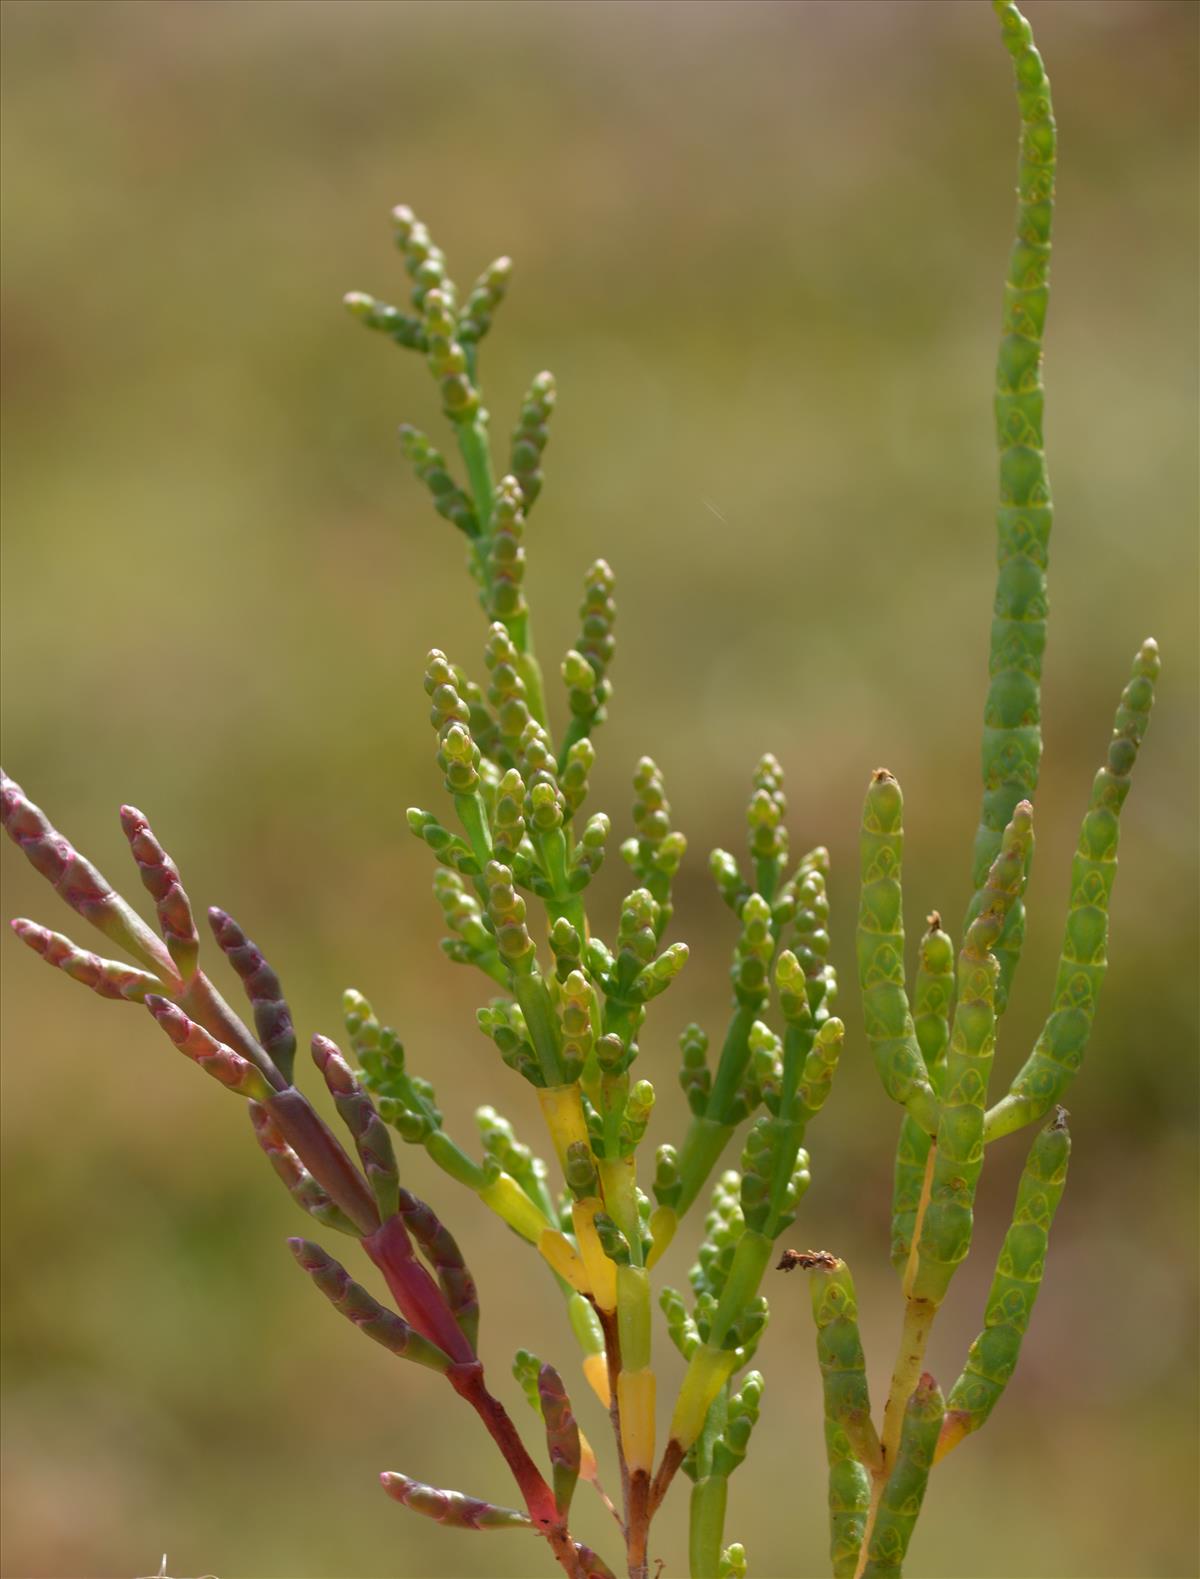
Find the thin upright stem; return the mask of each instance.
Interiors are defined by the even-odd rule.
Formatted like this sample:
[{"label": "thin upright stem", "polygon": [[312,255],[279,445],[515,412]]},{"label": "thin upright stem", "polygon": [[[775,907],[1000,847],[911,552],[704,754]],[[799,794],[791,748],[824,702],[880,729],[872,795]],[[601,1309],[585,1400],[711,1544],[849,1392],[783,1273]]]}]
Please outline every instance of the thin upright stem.
[{"label": "thin upright stem", "polygon": [[884,1412],[880,1460],[877,1466],[869,1466],[872,1478],[871,1499],[854,1579],[860,1579],[866,1570],[870,1543],[884,1490],[897,1458],[906,1407],[921,1375],[925,1350],[938,1306],[928,1299],[914,1299],[911,1294],[919,1261],[919,1243],[930,1198],[937,1151],[936,1143],[930,1143],[914,1225],[912,1242],[903,1280],[905,1306],[901,1337]]},{"label": "thin upright stem", "polygon": [[609,1390],[609,1413],[618,1459],[621,1481],[624,1527],[628,1538],[629,1503],[630,1481],[622,1443],[619,1400],[619,1379],[621,1370],[619,1336],[616,1314],[597,1310],[604,1336]]}]

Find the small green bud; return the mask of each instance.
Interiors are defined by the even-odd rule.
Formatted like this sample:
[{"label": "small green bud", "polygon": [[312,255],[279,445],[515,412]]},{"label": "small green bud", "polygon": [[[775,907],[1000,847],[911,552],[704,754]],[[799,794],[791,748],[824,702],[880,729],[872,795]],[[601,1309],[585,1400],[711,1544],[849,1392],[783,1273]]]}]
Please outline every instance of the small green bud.
[{"label": "small green bud", "polygon": [[630,990],[630,997],[639,1002],[645,1003],[665,991],[682,969],[689,956],[688,945],[679,942],[672,945],[661,955],[644,968],[635,979]]},{"label": "small green bud", "polygon": [[681,1186],[677,1148],[669,1144],[659,1145],[656,1155],[656,1169],[654,1183],[654,1195],[660,1205],[674,1207],[678,1202]]},{"label": "small green bud", "polygon": [[641,1142],[650,1119],[655,1099],[654,1088],[648,1080],[640,1080],[630,1089],[621,1123],[620,1147],[622,1155],[629,1156]]},{"label": "small green bud", "polygon": [[490,1005],[477,1011],[477,1022],[481,1030],[494,1041],[504,1062],[532,1084],[539,1087],[545,1084],[540,1065],[529,1040],[524,1019],[518,1006],[510,1000],[494,999]]},{"label": "small green bud", "polygon": [[[463,490],[456,484],[441,453],[421,431],[405,423],[399,430],[402,447],[417,476],[429,490],[436,510],[472,539],[479,535],[479,524],[473,507]],[[423,332],[421,338],[424,349]]]},{"label": "small green bud", "polygon": [[717,849],[711,853],[709,862],[710,872],[725,903],[739,916],[750,891],[743,878],[736,860],[728,851]]},{"label": "small green bud", "polygon": [[499,856],[515,855],[521,847],[526,827],[523,811],[526,795],[525,785],[517,769],[511,768],[504,773],[496,790],[491,820],[492,824],[493,846]]},{"label": "small green bud", "polygon": [[708,1038],[701,1028],[693,1023],[686,1026],[680,1038],[680,1047],[683,1057],[679,1079],[693,1114],[704,1115],[712,1079],[707,1063]]},{"label": "small green bud", "polygon": [[[489,614],[491,618],[504,624],[511,634],[522,627],[527,613],[522,586],[525,567],[525,553],[523,545],[524,519],[520,490],[515,478],[506,475],[497,486],[490,530],[490,551],[491,586]],[[520,647],[522,638],[514,635],[514,641]]]},{"label": "small green bud", "polygon": [[545,835],[562,827],[566,810],[564,798],[555,783],[542,780],[529,785],[525,801],[525,815],[531,830],[536,835]]},{"label": "small green bud", "polygon": [[362,292],[347,292],[343,298],[343,303],[353,316],[369,328],[385,333],[401,346],[423,352],[427,350],[426,336],[420,320],[407,314]]},{"label": "small green bud", "polygon": [[605,1212],[596,1212],[594,1220],[596,1231],[605,1255],[612,1261],[619,1265],[628,1266],[631,1261],[631,1253],[628,1241],[612,1219]]},{"label": "small green bud", "polygon": [[582,946],[579,934],[571,922],[564,917],[556,918],[550,930],[549,937],[550,947],[555,959],[557,979],[561,982],[565,982],[568,976],[578,968],[581,958]]},{"label": "small green bud", "polygon": [[765,1002],[767,994],[767,975],[774,950],[774,942],[770,906],[760,894],[752,893],[746,898],[741,911],[741,933],[736,949],[731,973],[736,1001],[748,1007],[757,1008]]},{"label": "small green bud", "polygon": [[410,831],[430,848],[439,862],[456,872],[470,876],[477,876],[480,872],[480,866],[467,844],[457,835],[446,829],[433,814],[417,808],[408,808],[406,818]]},{"label": "small green bud", "polygon": [[582,1070],[592,1046],[593,1036],[591,1015],[593,996],[586,978],[580,970],[572,970],[562,983],[559,1013],[563,1035],[561,1054],[566,1080],[576,1079]]},{"label": "small green bud", "polygon": [[502,256],[487,266],[469,293],[460,318],[459,335],[463,343],[476,343],[484,337],[490,327],[492,315],[505,296],[512,271],[512,260]]},{"label": "small green bud", "polygon": [[754,788],[747,811],[750,853],[755,865],[760,889],[769,896],[773,896],[787,862],[788,836],[782,820],[786,812],[786,800],[782,791],[783,775],[778,761],[768,753],[760,761],[754,777]]},{"label": "small green bud", "polygon": [[782,1078],[782,1045],[779,1039],[763,1021],[755,1021],[749,1034],[750,1068],[754,1088],[771,1113],[778,1115]]},{"label": "small green bud", "polygon": [[598,1178],[594,1160],[588,1145],[582,1141],[573,1141],[568,1145],[565,1166],[566,1182],[574,1197],[579,1200],[597,1196],[599,1192]]},{"label": "small green bud", "polygon": [[595,761],[595,749],[587,738],[574,742],[568,751],[559,776],[559,781],[572,815],[580,809],[587,795],[589,776]]},{"label": "small green bud", "polygon": [[747,1571],[747,1560],[744,1544],[734,1543],[722,1550],[719,1562],[717,1579],[746,1579]]},{"label": "small green bud", "polygon": [[688,1360],[702,1341],[695,1322],[688,1314],[683,1296],[674,1288],[664,1287],[659,1295],[659,1304],[666,1320],[669,1337],[684,1359]]},{"label": "small green bud", "polygon": [[485,660],[490,676],[488,699],[495,713],[499,731],[510,754],[515,756],[523,733],[530,720],[525,685],[519,671],[519,654],[505,626],[497,621],[492,623],[485,651]]},{"label": "small green bud", "polygon": [[627,895],[623,903],[618,934],[619,953],[630,955],[636,964],[647,965],[653,959],[657,945],[657,926],[660,916],[660,909],[650,892],[644,888],[635,890]]},{"label": "small green bud", "polygon": [[598,812],[589,818],[573,853],[571,886],[573,891],[579,891],[587,884],[602,865],[611,828],[610,820],[606,814]]},{"label": "small green bud", "polygon": [[775,980],[781,1011],[789,1025],[805,1025],[812,1020],[808,1001],[806,980],[798,959],[790,950],[783,950],[776,963]]},{"label": "small green bud", "polygon": [[520,973],[527,973],[533,970],[535,962],[535,948],[525,923],[525,903],[515,891],[511,869],[494,860],[485,868],[484,879],[487,890],[487,908],[499,952],[511,969]]},{"label": "small green bud", "polygon": [[535,720],[529,719],[518,742],[522,769],[527,783],[531,784],[540,778],[557,785],[557,764],[546,730]]},{"label": "small green bud", "polygon": [[597,1040],[595,1049],[597,1062],[602,1073],[609,1076],[622,1073],[628,1068],[636,1055],[637,1048],[635,1043],[627,1043],[616,1033],[607,1033]]},{"label": "small green bud", "polygon": [[510,470],[520,484],[527,512],[531,509],[542,488],[541,460],[549,435],[549,420],[556,404],[556,391],[553,375],[544,370],[535,377],[527,393],[512,439]]}]

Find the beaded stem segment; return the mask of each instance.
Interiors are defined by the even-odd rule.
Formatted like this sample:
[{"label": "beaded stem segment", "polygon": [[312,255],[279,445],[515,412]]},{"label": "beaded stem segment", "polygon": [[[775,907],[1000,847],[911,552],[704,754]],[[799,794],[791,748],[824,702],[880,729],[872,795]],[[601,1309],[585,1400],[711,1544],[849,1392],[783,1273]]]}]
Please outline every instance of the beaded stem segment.
[{"label": "beaded stem segment", "polygon": [[932,1375],[923,1373],[907,1405],[897,1458],[886,1483],[867,1543],[866,1560],[857,1571],[862,1579],[898,1579],[922,1504],[945,1410],[942,1394]]},{"label": "beaded stem segment", "polygon": [[[934,910],[927,919],[928,929],[921,939],[913,997],[913,1018],[917,1041],[936,1092],[942,1093],[945,1054],[950,1032],[950,1019],[953,1007],[955,970],[954,951],[948,935],[942,930],[940,914]],[[913,1231],[931,1138],[906,1112],[902,1120],[894,1170],[891,1257],[895,1269],[903,1276],[911,1252]]]},{"label": "beaded stem segment", "polygon": [[154,900],[159,927],[180,976],[185,982],[197,971],[199,938],[189,899],[183,887],[177,867],[155,837],[145,816],[132,806],[121,806],[120,820],[145,887]]},{"label": "beaded stem segment", "polygon": [[11,923],[12,929],[21,940],[44,960],[102,997],[130,1001],[144,1001],[148,994],[161,994],[163,984],[159,978],[122,962],[109,960],[79,947],[70,939],[26,918],[16,918]]},{"label": "beaded stem segment", "polygon": [[361,1237],[360,1231],[305,1168],[266,1107],[252,1101],[247,1105],[256,1139],[280,1179],[298,1205],[324,1225],[355,1237]]},{"label": "beaded stem segment", "polygon": [[[1013,58],[1021,123],[1016,232],[1005,283],[1002,332],[996,374],[995,414],[1000,460],[997,548],[998,570],[989,659],[989,687],[985,705],[982,750],[983,800],[973,857],[972,883],[980,890],[1017,801],[1036,791],[1042,747],[1040,690],[1046,634],[1047,600],[1046,577],[1052,510],[1043,439],[1043,338],[1047,308],[1055,177],[1056,134],[1048,80],[1027,21],[1009,0],[993,0],[1005,47]],[[994,951],[999,963],[997,1014],[1003,1013],[1024,934],[1024,906],[1018,900]],[[967,925],[979,911],[978,892],[967,915]]]},{"label": "beaded stem segment", "polygon": [[901,885],[903,839],[901,790],[893,775],[882,767],[874,773],[865,800],[860,845],[861,886],[857,939],[858,965],[866,1034],[887,1094],[907,1109],[916,1123],[929,1135],[937,1131],[938,1104],[918,1043],[905,987],[904,938]]},{"label": "beaded stem segment", "polygon": [[549,422],[555,407],[557,396],[554,376],[548,371],[541,371],[533,380],[526,394],[517,424],[512,436],[509,470],[519,483],[527,516],[541,491],[544,479],[541,467],[542,455],[549,437]]},{"label": "beaded stem segment", "polygon": [[314,1035],[311,1045],[313,1060],[321,1072],[341,1118],[353,1137],[363,1171],[375,1197],[381,1219],[385,1220],[394,1215],[399,1208],[399,1179],[395,1153],[386,1127],[376,1111],[373,1101],[342,1056],[336,1044],[324,1036]]},{"label": "beaded stem segment", "polygon": [[1008,1093],[987,1114],[986,1137],[988,1142],[1038,1120],[1060,1099],[1082,1063],[1107,968],[1108,912],[1117,863],[1120,812],[1131,787],[1131,775],[1149,722],[1160,665],[1157,643],[1147,639],[1135,659],[1132,678],[1122,693],[1106,763],[1095,777],[1072,868],[1070,897],[1064,938],[1054,990],[1053,1007],[1029,1059],[1015,1077]]},{"label": "beaded stem segment", "polygon": [[871,1418],[865,1362],[857,1320],[857,1303],[853,1280],[845,1262],[825,1252],[786,1252],[779,1268],[785,1271],[797,1266],[810,1271],[812,1306],[824,1400],[826,1453],[829,1469],[828,1496],[830,1532],[830,1555],[834,1579],[852,1579],[862,1545],[870,1501],[870,1479],[882,1466],[879,1440]]},{"label": "beaded stem segment", "polygon": [[276,1067],[291,1082],[296,1048],[296,1038],[291,1013],[278,977],[256,946],[227,913],[216,907],[210,907],[208,917],[215,939],[240,979],[251,1006],[258,1039]]},{"label": "beaded stem segment", "polygon": [[175,992],[183,983],[171,954],[140,917],[93,866],[52,825],[38,806],[29,800],[21,786],[0,770],[0,823],[36,869],[74,911],[123,948]]},{"label": "beaded stem segment", "polygon": [[191,1020],[177,1006],[158,994],[149,994],[144,1000],[147,1008],[177,1048],[225,1087],[236,1094],[262,1102],[274,1095],[273,1089],[259,1070],[233,1049],[220,1042],[201,1026]]},{"label": "beaded stem segment", "polygon": [[483,1532],[516,1529],[533,1530],[533,1522],[527,1514],[518,1510],[495,1505],[454,1490],[439,1489],[392,1471],[380,1473],[380,1481],[387,1495],[413,1511],[449,1527]]},{"label": "beaded stem segment", "polygon": [[1036,1136],[1019,1183],[1011,1225],[1001,1248],[985,1311],[983,1330],[973,1343],[963,1371],[950,1393],[936,1456],[940,1460],[966,1436],[984,1424],[1012,1376],[1044,1274],[1049,1232],[1065,1187],[1070,1150],[1066,1111],[1060,1107],[1055,1118]]},{"label": "beaded stem segment", "polygon": [[995,1047],[997,962],[992,951],[1023,888],[1033,842],[1032,807],[1024,800],[1015,809],[985,883],[986,902],[967,930],[957,967],[957,998],[943,1078],[943,1092],[931,1182],[931,1197],[923,1219],[912,1277],[905,1284],[906,1295],[938,1305],[943,1299],[954,1271],[970,1250],[974,1196],[984,1157],[984,1119],[989,1078]]},{"label": "beaded stem segment", "polygon": [[299,1264],[310,1276],[318,1288],[338,1311],[368,1336],[395,1355],[447,1375],[452,1365],[451,1357],[418,1332],[398,1315],[383,1306],[349,1276],[344,1267],[313,1242],[298,1238],[290,1238],[288,1244]]},{"label": "beaded stem segment", "polygon": [[403,1188],[398,1193],[398,1211],[405,1226],[434,1270],[444,1301],[472,1350],[476,1351],[480,1311],[476,1285],[454,1237],[428,1205]]},{"label": "beaded stem segment", "polygon": [[575,1486],[580,1474],[582,1455],[580,1432],[560,1376],[553,1366],[545,1362],[538,1371],[537,1391],[540,1410],[546,1426],[547,1446],[552,1468],[552,1482],[559,1513],[565,1519],[568,1514]]}]

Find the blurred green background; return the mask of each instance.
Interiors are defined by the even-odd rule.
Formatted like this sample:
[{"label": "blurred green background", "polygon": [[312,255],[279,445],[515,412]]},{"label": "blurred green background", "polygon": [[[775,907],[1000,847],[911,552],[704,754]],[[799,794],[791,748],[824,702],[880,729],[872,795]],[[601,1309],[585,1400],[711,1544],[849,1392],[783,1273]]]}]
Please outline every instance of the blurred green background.
[{"label": "blurred green background", "polygon": [[[652,751],[692,845],[677,904],[693,962],[646,1027],[643,1064],[660,1088],[654,1142],[682,1134],[674,1038],[689,1017],[721,1030],[731,923],[705,876],[708,848],[739,843],[748,773],[765,748],[787,768],[794,844],[832,847],[835,948],[851,1041],[830,1109],[812,1136],[814,1182],[791,1242],[835,1248],[857,1269],[872,1380],[882,1390],[899,1317],[886,1251],[894,1113],[867,1064],[851,976],[856,822],[868,771],[885,761],[907,789],[909,935],[932,905],[957,918],[966,900],[993,560],[990,386],[1016,160],[1011,70],[982,4],[6,3],[3,9],[5,766],[112,878],[136,888],[114,813],[128,799],[149,813],[198,903],[231,908],[281,971],[302,1031],[337,1031],[340,989],[357,984],[397,1026],[460,1134],[478,1102],[498,1102],[536,1140],[534,1103],[472,1025],[481,984],[441,958],[427,852],[404,832],[405,805],[441,805],[420,669],[434,643],[474,663],[482,636],[456,537],[408,474],[393,433],[402,418],[442,431],[422,365],[346,320],[342,291],[403,292],[387,211],[402,199],[427,220],[462,285],[501,250],[518,268],[482,363],[495,430],[506,435],[526,382],[545,365],[560,381],[546,488],[529,531],[531,601],[545,659],[573,641],[581,570],[603,552],[619,575],[617,691],[593,792],[625,835],[632,763]],[[913,1578],[1195,1576],[1196,1323],[1196,6],[1172,1],[1032,4],[1054,86],[1062,155],[1048,362],[1050,459],[1056,500],[1044,771],[1026,961],[1001,1042],[1000,1074],[1016,1069],[1047,1010],[1075,832],[1132,652],[1149,631],[1165,650],[1162,695],[1124,824],[1109,985],[1085,1076],[1070,1094],[1076,1158],[1033,1331],[1003,1407],[936,1478],[908,1565]],[[301,1281],[281,1241],[302,1226],[231,1104],[132,1009],[98,1002],[9,942],[4,945],[4,1573],[112,1576],[215,1573],[222,1579],[514,1575],[551,1570],[529,1543],[442,1531],[385,1502],[374,1477],[385,1466],[508,1501],[504,1471],[468,1413],[350,1332]],[[774,1287],[764,1417],[728,1514],[759,1579],[825,1573],[824,1467],[806,1291],[795,1278]],[[518,1342],[562,1364],[588,1429],[602,1437],[548,1282],[484,1211],[408,1152],[405,1177],[445,1210],[480,1276],[489,1374],[530,1431],[506,1370]],[[1025,1144],[998,1146],[982,1185],[977,1246],[933,1339],[931,1368],[950,1381],[975,1330]],[[67,926],[67,914],[6,844],[6,910]],[[683,1494],[654,1527],[667,1577],[684,1572]],[[597,888],[601,930],[611,930],[624,870],[615,859]],[[685,1231],[665,1270],[683,1280],[694,1235]],[[580,1534],[612,1544],[582,1493]]]}]

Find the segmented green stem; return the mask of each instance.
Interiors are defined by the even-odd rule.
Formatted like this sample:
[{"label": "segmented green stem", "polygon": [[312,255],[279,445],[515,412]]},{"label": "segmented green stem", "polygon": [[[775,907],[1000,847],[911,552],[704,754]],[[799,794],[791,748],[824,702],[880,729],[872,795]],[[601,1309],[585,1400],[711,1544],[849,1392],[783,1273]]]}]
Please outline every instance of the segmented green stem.
[{"label": "segmented green stem", "polygon": [[869,1540],[866,1564],[860,1568],[861,1579],[899,1579],[901,1568],[920,1511],[933,1461],[945,1408],[942,1394],[933,1377],[925,1372],[907,1404],[897,1459],[883,1490]]},{"label": "segmented green stem", "polygon": [[869,1392],[858,1324],[856,1294],[849,1269],[843,1261],[824,1253],[813,1253],[790,1264],[807,1265],[811,1273],[811,1294],[824,1401],[826,1454],[829,1468],[828,1494],[831,1560],[834,1579],[853,1579],[862,1545],[870,1502],[871,1474],[879,1474],[882,1464],[880,1443],[871,1419]]},{"label": "segmented green stem", "polygon": [[986,905],[968,927],[958,961],[956,1005],[945,1069],[930,1198],[920,1233],[915,1273],[909,1291],[914,1298],[940,1304],[955,1270],[969,1251],[973,1226],[973,1200],[984,1157],[984,1128],[988,1083],[995,1046],[995,991],[999,966],[992,951],[1022,891],[1033,841],[1032,806],[1025,800],[1017,805],[985,883]]},{"label": "segmented green stem", "polygon": [[901,789],[891,772],[880,768],[873,776],[865,801],[860,844],[861,885],[857,937],[858,966],[866,1033],[887,1095],[906,1108],[917,1124],[929,1135],[936,1131],[939,1107],[918,1043],[905,985],[904,944],[901,880],[903,841]]},{"label": "segmented green stem", "polygon": [[[954,951],[948,935],[941,927],[941,916],[934,910],[927,919],[928,929],[921,939],[913,996],[913,1018],[917,1041],[936,1092],[940,1092],[954,996]],[[906,1113],[902,1120],[894,1168],[891,1257],[895,1269],[903,1276],[911,1249],[914,1225],[931,1137]]]},{"label": "segmented green stem", "polygon": [[[1048,80],[1027,22],[1010,0],[993,0],[1006,47],[1014,61],[1021,129],[1016,230],[1005,286],[1002,333],[997,366],[995,412],[999,456],[998,573],[989,653],[989,686],[985,705],[982,750],[983,799],[973,858],[972,881],[980,889],[1017,801],[1036,790],[1042,748],[1040,687],[1046,634],[1047,598],[1046,574],[1053,511],[1044,454],[1042,367],[1055,180],[1056,136]],[[1024,934],[1024,906],[1018,901],[994,950],[1000,966],[996,1013],[1003,1013]],[[966,916],[968,925],[978,909],[978,896]]]},{"label": "segmented green stem", "polygon": [[1053,997],[1053,1007],[1029,1059],[1015,1077],[1008,1093],[987,1115],[986,1138],[989,1142],[1039,1119],[1059,1100],[1082,1064],[1107,966],[1108,912],[1117,863],[1120,812],[1130,787],[1132,771],[1148,724],[1160,663],[1156,642],[1147,639],[1134,661],[1132,678],[1121,695],[1106,764],[1096,774],[1073,865],[1066,928]]},{"label": "segmented green stem", "polygon": [[1070,1150],[1066,1110],[1059,1108],[1055,1119],[1036,1136],[1019,1183],[1012,1221],[1000,1251],[985,1311],[983,1329],[972,1345],[963,1371],[951,1391],[936,1457],[940,1458],[986,1421],[1014,1372],[1045,1269],[1049,1231],[1065,1187]]}]

